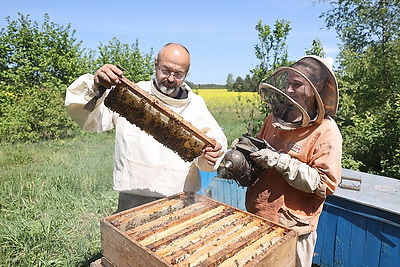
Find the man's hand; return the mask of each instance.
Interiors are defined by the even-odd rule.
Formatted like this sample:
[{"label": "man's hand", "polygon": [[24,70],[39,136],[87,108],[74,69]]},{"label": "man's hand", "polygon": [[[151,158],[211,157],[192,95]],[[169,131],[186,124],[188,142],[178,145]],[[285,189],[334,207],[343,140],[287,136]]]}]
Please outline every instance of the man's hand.
[{"label": "man's hand", "polygon": [[111,88],[111,87],[120,83],[119,77],[121,77],[123,73],[119,68],[113,65],[109,64],[105,64],[96,71],[94,79],[94,84],[96,88],[99,88],[99,86],[103,86],[105,88]]},{"label": "man's hand", "polygon": [[216,143],[214,147],[210,145],[206,146],[203,150],[203,152],[201,156],[205,158],[210,166],[214,166],[220,156],[221,158],[222,154],[223,156],[222,145],[217,142]]}]

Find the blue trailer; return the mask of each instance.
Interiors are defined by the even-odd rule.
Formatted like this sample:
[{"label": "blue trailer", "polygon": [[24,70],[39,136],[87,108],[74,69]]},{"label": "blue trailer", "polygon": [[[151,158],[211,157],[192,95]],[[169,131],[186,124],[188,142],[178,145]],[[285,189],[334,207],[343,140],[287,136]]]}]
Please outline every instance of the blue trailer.
[{"label": "blue trailer", "polygon": [[[400,266],[400,180],[396,179],[343,169],[342,183],[335,193],[326,200],[317,230],[318,237],[313,261],[316,266],[326,267],[335,266],[383,266]],[[245,188],[240,187],[234,182],[219,178],[213,173],[202,172],[202,189],[200,193],[227,204],[245,210]]]}]

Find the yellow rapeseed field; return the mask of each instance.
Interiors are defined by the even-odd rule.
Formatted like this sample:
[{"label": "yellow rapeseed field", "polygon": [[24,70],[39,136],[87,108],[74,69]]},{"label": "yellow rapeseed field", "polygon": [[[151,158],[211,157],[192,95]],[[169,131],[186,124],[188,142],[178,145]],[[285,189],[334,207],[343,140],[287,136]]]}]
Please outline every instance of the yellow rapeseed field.
[{"label": "yellow rapeseed field", "polygon": [[[262,102],[257,92],[228,92],[227,89],[194,89],[195,93],[203,97],[206,103],[208,108],[223,129],[230,142],[242,134],[247,132],[257,124],[263,121],[265,115],[260,113],[260,106],[263,106]],[[250,124],[252,127],[248,128]]]},{"label": "yellow rapeseed field", "polygon": [[259,101],[259,97],[258,93],[254,92],[230,92],[226,89],[194,89],[195,93],[203,97],[206,102],[209,109],[213,111],[234,111],[245,106],[249,108]]}]

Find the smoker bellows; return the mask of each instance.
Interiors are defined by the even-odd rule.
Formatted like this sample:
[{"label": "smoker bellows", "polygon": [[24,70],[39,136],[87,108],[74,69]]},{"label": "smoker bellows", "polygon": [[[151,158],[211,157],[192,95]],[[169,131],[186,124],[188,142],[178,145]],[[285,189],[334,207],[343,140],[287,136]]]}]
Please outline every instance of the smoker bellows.
[{"label": "smoker bellows", "polygon": [[174,151],[184,160],[190,162],[201,154],[204,147],[210,144],[214,146],[216,142],[207,136],[198,129],[185,120],[178,114],[166,106],[132,82],[125,78],[125,77],[120,78],[121,83],[111,90],[104,103],[109,108],[127,119],[127,120],[155,138],[160,143]]}]

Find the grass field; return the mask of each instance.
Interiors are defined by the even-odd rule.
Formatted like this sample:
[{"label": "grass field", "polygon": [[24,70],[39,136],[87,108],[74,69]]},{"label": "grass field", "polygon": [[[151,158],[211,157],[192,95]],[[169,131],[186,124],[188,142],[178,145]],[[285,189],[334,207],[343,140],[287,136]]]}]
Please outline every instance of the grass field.
[{"label": "grass field", "polygon": [[[35,144],[2,144],[0,151],[0,171],[1,175],[0,194],[0,266],[86,266],[101,255],[100,245],[99,220],[115,211],[117,203],[117,193],[112,190],[112,177],[114,136],[111,132],[99,134],[85,134],[74,139],[46,142]],[[221,90],[203,90],[196,91],[205,98],[210,110],[223,128],[229,141],[247,131],[244,119],[253,111],[252,102],[255,94],[241,93],[231,93]]]},{"label": "grass field", "polygon": [[0,226],[0,266],[86,266],[100,251],[100,237],[98,229],[98,221],[115,210],[117,195],[112,189],[112,172],[113,134],[88,134],[72,140],[62,141],[53,141],[39,144],[3,145],[0,152],[0,170],[1,174],[0,197],[1,201]]}]

